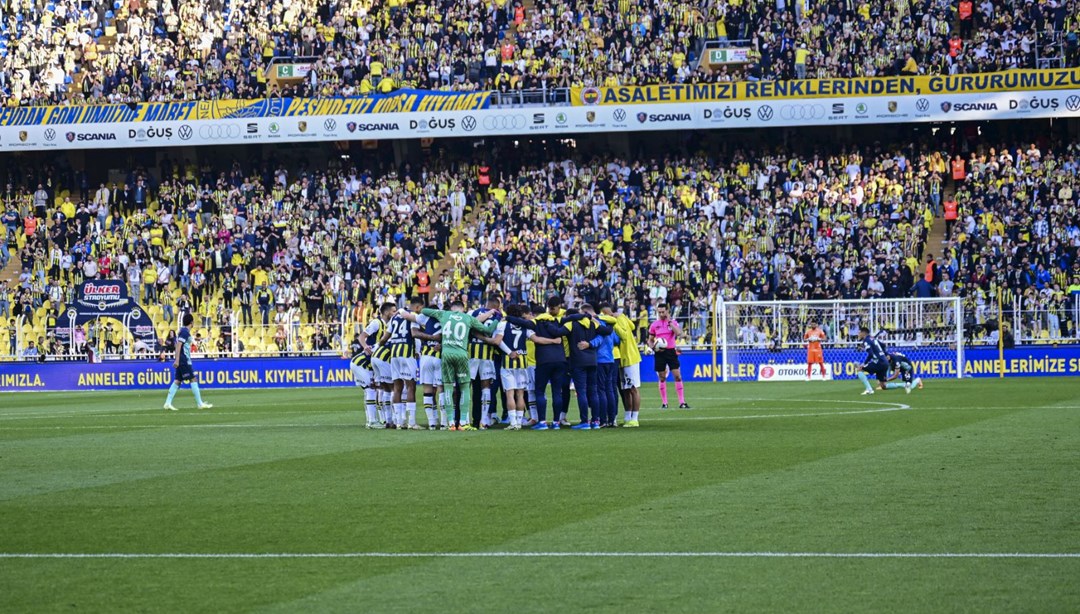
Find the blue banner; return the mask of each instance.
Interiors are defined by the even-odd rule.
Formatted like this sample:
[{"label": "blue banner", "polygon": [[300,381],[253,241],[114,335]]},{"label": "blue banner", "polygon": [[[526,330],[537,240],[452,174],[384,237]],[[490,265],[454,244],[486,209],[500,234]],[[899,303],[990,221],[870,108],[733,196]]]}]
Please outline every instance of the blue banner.
[{"label": "blue banner", "polygon": [[[31,391],[127,390],[159,389],[167,387],[172,381],[171,363],[145,360],[133,360],[90,364],[82,362],[0,363],[0,392]],[[334,357],[319,358],[266,358],[195,360],[199,384],[208,388],[273,388],[354,386],[348,361]],[[1005,374],[1016,376],[1080,376],[1080,346],[1026,346],[1005,351]],[[745,356],[743,362],[728,367],[732,379],[754,380],[762,366],[805,365],[805,352],[793,351]],[[905,349],[904,353],[915,362],[916,375],[926,378],[956,378],[953,362],[944,356],[941,350]],[[965,375],[973,377],[997,377],[998,357],[996,348],[980,348],[965,349]],[[684,352],[680,357],[683,376],[686,381],[712,381],[714,370],[711,352]],[[862,362],[862,353],[850,350],[826,350],[825,357],[837,379],[853,379]],[[641,368],[642,379],[646,382],[656,382],[652,356],[644,356]],[[717,379],[723,378],[717,366]]]}]

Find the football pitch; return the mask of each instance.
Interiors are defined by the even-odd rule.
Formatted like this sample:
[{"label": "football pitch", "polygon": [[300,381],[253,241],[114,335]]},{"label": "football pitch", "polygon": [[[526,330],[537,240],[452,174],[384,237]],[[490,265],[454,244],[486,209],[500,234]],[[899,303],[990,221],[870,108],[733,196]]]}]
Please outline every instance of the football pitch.
[{"label": "football pitch", "polygon": [[692,410],[659,411],[655,384],[645,384],[641,428],[580,431],[401,432],[363,430],[362,394],[353,389],[202,391],[214,410],[197,411],[188,390],[177,395],[178,413],[161,410],[165,392],[0,394],[0,611],[512,612],[967,611],[1075,612],[1080,609],[1080,387],[1072,378],[928,381],[925,390],[861,396],[858,382],[687,385]]}]

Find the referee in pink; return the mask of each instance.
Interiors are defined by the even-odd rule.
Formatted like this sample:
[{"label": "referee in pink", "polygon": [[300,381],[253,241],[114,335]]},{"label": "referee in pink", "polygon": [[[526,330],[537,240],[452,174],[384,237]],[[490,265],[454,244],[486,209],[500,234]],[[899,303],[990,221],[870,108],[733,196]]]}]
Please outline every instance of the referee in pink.
[{"label": "referee in pink", "polygon": [[[670,319],[669,308],[667,304],[662,304],[657,307],[658,319],[649,326],[649,345],[654,349],[654,363],[658,378],[658,385],[662,404],[660,409],[668,409],[667,385],[666,381],[668,372],[673,376],[678,397],[680,409],[691,409],[685,401],[684,386],[680,369],[679,354],[676,349],[676,339],[682,329],[675,320]],[[656,339],[664,339],[667,347],[657,350],[656,345]]]}]

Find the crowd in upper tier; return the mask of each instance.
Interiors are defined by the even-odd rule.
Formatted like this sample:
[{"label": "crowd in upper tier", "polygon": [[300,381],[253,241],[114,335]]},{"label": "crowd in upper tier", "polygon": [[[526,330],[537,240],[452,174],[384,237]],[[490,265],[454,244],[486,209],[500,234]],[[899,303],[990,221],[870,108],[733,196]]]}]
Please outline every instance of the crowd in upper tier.
[{"label": "crowd in upper tier", "polygon": [[[4,106],[210,99],[251,99],[269,95],[350,96],[408,88],[447,90],[524,90],[573,86],[918,74],[950,74],[1080,65],[1080,0],[715,0],[698,4],[667,0],[473,0],[119,0],[0,0],[0,101]],[[272,58],[302,57],[314,67],[302,81],[279,84],[266,75]],[[697,65],[705,42],[750,49],[748,62],[710,67]]]},{"label": "crowd in upper tier", "polygon": [[[25,318],[31,338],[48,336],[80,279],[122,279],[156,320],[162,337],[179,311],[195,311],[210,343],[232,343],[219,334],[223,323],[266,328],[243,342],[267,351],[328,348],[342,318],[359,319],[374,304],[422,295],[440,306],[457,295],[476,305],[489,296],[540,304],[556,293],[571,303],[610,303],[644,320],[662,302],[686,323],[687,344],[706,342],[710,301],[719,298],[744,300],[964,296],[975,326],[991,318],[998,287],[1039,314],[1027,333],[1055,338],[1077,334],[1073,302],[1080,291],[1080,145],[976,143],[959,158],[928,142],[891,146],[747,149],[639,158],[582,155],[573,150],[542,152],[501,142],[486,159],[442,156],[392,167],[356,168],[337,157],[315,168],[291,167],[273,160],[218,168],[166,157],[157,168],[133,168],[122,183],[46,166],[8,166],[0,198],[0,264],[18,267],[19,274],[11,286],[0,284],[0,315]],[[950,218],[946,245],[926,245],[936,215]]]}]

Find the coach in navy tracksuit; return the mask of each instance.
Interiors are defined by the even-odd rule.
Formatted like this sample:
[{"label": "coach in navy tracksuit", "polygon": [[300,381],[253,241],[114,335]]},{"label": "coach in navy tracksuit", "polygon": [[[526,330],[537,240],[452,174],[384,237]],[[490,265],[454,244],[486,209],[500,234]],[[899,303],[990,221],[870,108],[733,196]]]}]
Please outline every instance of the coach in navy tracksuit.
[{"label": "coach in navy tracksuit", "polygon": [[598,334],[591,343],[597,352],[597,362],[599,393],[598,398],[600,405],[601,427],[612,427],[616,426],[618,410],[619,370],[614,357],[614,347],[621,343],[621,339],[613,330],[609,335]]},{"label": "coach in navy tracksuit", "polygon": [[[546,416],[547,402],[545,391],[550,382],[552,389],[552,404],[555,428],[558,428],[559,409],[563,404],[564,377],[567,369],[567,356],[564,344],[534,344],[535,370],[534,392],[537,406],[538,422],[534,429],[543,430],[547,428]],[[533,330],[537,335],[554,339],[568,336],[571,331],[561,322],[554,319],[543,319],[529,320],[507,315],[507,322],[519,327]]]},{"label": "coach in navy tracksuit", "polygon": [[[591,343],[599,335],[610,335],[614,330],[608,325],[594,318],[588,317],[574,320],[570,324],[569,344],[570,350],[570,366],[578,402],[581,422],[572,428],[576,430],[599,429],[601,422],[606,420],[606,413],[602,417],[600,413],[601,405],[599,399],[599,382],[597,366],[597,348]],[[586,315],[594,313],[590,304],[584,304],[581,309]],[[592,421],[588,420],[590,407],[592,408]],[[568,319],[574,315],[568,309]]]}]

